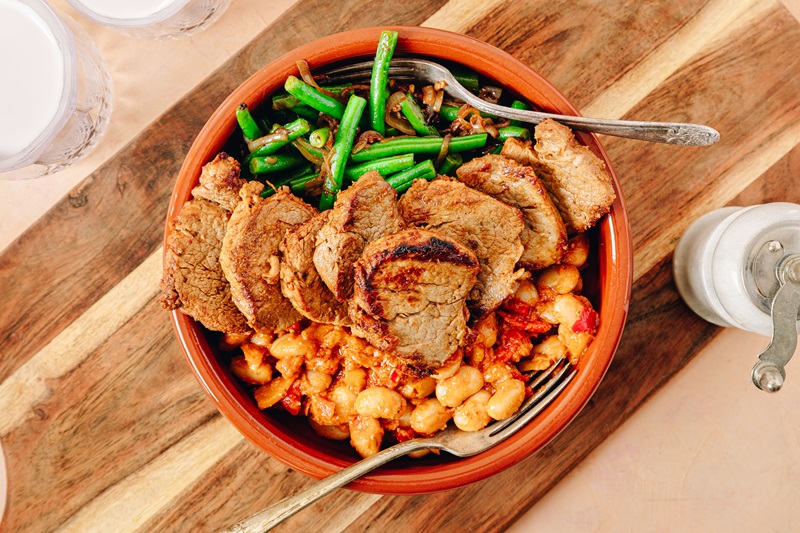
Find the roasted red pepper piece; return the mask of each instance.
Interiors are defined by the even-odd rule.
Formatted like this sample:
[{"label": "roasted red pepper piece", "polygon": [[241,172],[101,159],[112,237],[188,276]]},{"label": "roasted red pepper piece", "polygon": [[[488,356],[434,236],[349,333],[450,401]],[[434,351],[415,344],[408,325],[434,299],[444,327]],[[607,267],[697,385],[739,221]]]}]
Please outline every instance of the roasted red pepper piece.
[{"label": "roasted red pepper piece", "polygon": [[595,331],[598,326],[599,316],[597,312],[589,306],[584,306],[578,319],[571,328],[573,332],[578,333],[589,331]]}]

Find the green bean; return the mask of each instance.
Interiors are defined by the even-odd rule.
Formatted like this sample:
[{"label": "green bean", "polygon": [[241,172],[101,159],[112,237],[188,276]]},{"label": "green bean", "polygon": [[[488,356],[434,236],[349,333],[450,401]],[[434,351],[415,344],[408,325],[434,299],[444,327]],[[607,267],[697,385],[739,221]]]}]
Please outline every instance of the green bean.
[{"label": "green bean", "polygon": [[321,165],[324,159],[328,154],[328,149],[315,147],[303,138],[301,136],[290,143],[308,160],[317,165]]},{"label": "green bean", "polygon": [[289,186],[294,194],[299,195],[303,194],[307,192],[306,187],[308,183],[319,178],[319,173],[312,173],[295,179],[289,182]]},{"label": "green bean", "polygon": [[290,110],[296,115],[316,122],[319,118],[320,112],[310,106],[302,104],[294,107]]},{"label": "green bean", "polygon": [[[458,117],[458,113],[461,108],[456,106],[442,105],[439,111],[440,117],[441,117],[450,122],[455,121]],[[480,112],[480,116],[485,118],[489,118],[496,119],[497,117],[491,113]]]},{"label": "green bean", "polygon": [[410,92],[400,104],[401,111],[418,135],[425,136],[438,136],[438,131],[432,126],[427,124],[426,120],[420,108],[414,99],[412,94]]},{"label": "green bean", "polygon": [[256,123],[246,103],[241,103],[237,108],[235,113],[236,115],[237,121],[246,139],[253,140],[263,136],[263,133]]},{"label": "green bean", "polygon": [[436,177],[436,171],[431,160],[426,160],[414,166],[391,175],[386,179],[387,183],[397,190],[398,193],[405,192],[412,184],[415,179],[422,179],[431,180]]},{"label": "green bean", "polygon": [[353,166],[348,166],[345,170],[345,176],[354,181],[355,181],[364,174],[370,171],[377,171],[380,175],[385,177],[393,173],[406,169],[414,165],[414,158],[413,154],[406,154],[404,155],[395,156],[369,161]]},{"label": "green bean", "polygon": [[265,156],[257,157],[252,158],[249,162],[249,169],[252,174],[265,174],[277,172],[294,168],[301,165],[307,160],[298,154],[274,154]]},{"label": "green bean", "polygon": [[[516,109],[525,110],[529,110],[530,106],[526,103],[522,101],[518,100],[514,100],[511,104],[511,108]],[[510,122],[512,126],[519,126],[523,123],[519,120],[513,119]]]},{"label": "green bean", "polygon": [[448,153],[441,165],[438,172],[441,174],[451,176],[455,176],[455,172],[458,167],[463,163],[463,157],[458,153],[448,152]]},{"label": "green bean", "polygon": [[287,130],[287,136],[286,140],[278,140],[270,142],[259,147],[250,153],[247,157],[248,161],[256,157],[269,155],[274,153],[294,140],[309,132],[311,127],[307,120],[299,118],[283,126],[273,127],[272,130],[273,132],[281,128]]},{"label": "green bean", "polygon": [[480,89],[478,74],[474,71],[460,65],[449,65],[449,69],[457,81],[463,86],[469,90],[476,92]]},{"label": "green bean", "polygon": [[325,178],[320,204],[320,211],[331,208],[341,187],[343,180],[345,166],[353,146],[359,122],[367,104],[365,99],[353,94],[350,98],[341,119],[332,151],[328,159],[329,171]]},{"label": "green bean", "polygon": [[398,33],[394,31],[382,31],[379,40],[372,71],[369,98],[369,109],[370,127],[381,134],[385,135],[385,122],[384,118],[388,89],[388,72],[392,56],[398,40]]},{"label": "green bean", "polygon": [[272,97],[272,110],[282,110],[291,109],[301,104],[299,100],[294,96],[290,94],[286,93],[282,93]]},{"label": "green bean", "polygon": [[502,142],[511,137],[520,138],[518,139],[526,140],[530,138],[530,131],[526,128],[518,126],[507,126],[498,129],[498,134],[497,141]]},{"label": "green bean", "polygon": [[[409,153],[420,154],[438,154],[441,150],[443,139],[435,137],[400,137],[375,143],[353,154],[350,159],[357,163],[397,155]],[[449,152],[463,152],[485,146],[488,136],[486,132],[462,137],[452,137],[449,144]]]},{"label": "green bean", "polygon": [[323,127],[313,130],[309,136],[309,142],[313,147],[317,148],[321,148],[325,146],[327,142],[330,135],[330,127]]},{"label": "green bean", "polygon": [[342,103],[335,99],[322,93],[315,88],[294,76],[289,76],[286,81],[284,87],[286,91],[297,98],[300,102],[328,115],[338,119],[342,118],[345,107]]}]

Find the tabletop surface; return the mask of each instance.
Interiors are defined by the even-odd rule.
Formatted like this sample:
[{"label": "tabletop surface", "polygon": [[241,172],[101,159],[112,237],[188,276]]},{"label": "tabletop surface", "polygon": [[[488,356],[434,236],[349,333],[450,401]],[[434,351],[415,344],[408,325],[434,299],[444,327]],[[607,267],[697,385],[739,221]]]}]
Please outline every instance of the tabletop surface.
[{"label": "tabletop surface", "polygon": [[[600,388],[574,422],[538,454],[492,478],[455,490],[423,496],[382,496],[341,490],[287,521],[279,531],[403,530],[488,531],[560,524],[557,512],[614,504],[610,495],[592,495],[574,481],[577,472],[602,468],[597,455],[641,457],[642,450],[618,445],[630,418],[642,407],[665,425],[651,439],[666,440],[689,426],[681,415],[703,402],[709,414],[747,406],[726,406],[713,387],[717,373],[747,374],[752,363],[692,361],[714,342],[723,354],[742,346],[755,350],[753,336],[720,330],[696,317],[680,300],[671,275],[671,257],[678,239],[691,221],[717,207],[779,201],[800,202],[800,25],[791,12],[797,5],[768,0],[597,1],[411,0],[405,2],[300,0],[259,7],[255,1],[236,3],[208,33],[225,30],[232,36],[212,51],[203,34],[180,43],[143,43],[94,29],[100,45],[126,46],[137,55],[183,46],[188,61],[208,62],[202,75],[190,70],[173,50],[174,71],[152,69],[153,76],[183,76],[187,79],[152,99],[162,99],[162,115],[135,117],[136,101],[119,89],[143,84],[123,63],[110,65],[119,77],[111,128],[96,157],[71,172],[84,172],[74,188],[0,253],[0,432],[9,476],[7,509],[2,528],[8,531],[188,531],[215,530],[314,483],[253,447],[216,411],[187,366],[165,311],[158,304],[164,218],[177,171],[194,137],[223,98],[257,69],[296,46],[344,29],[385,24],[422,25],[460,32],[495,45],[533,67],[560,89],[586,116],[696,122],[712,125],[722,133],[721,141],[710,148],[687,148],[601,137],[620,180],[630,214],[634,249],[634,282],[628,322],[618,352]],[[799,462],[775,463],[788,469],[763,501],[787,502],[800,486]],[[753,407],[789,413],[800,395],[782,390],[769,405],[765,394],[752,390]],[[706,515],[705,530],[724,524],[760,524],[747,502],[727,520]],[[746,499],[734,491],[691,503],[695,515]],[[800,431],[794,416],[786,449],[772,448],[773,455],[800,453]],[[756,460],[728,479],[761,487]],[[800,527],[800,514],[787,510],[776,518],[775,531]],[[657,392],[679,385],[686,391],[685,403],[660,402]],[[746,428],[730,423],[745,441],[750,430],[773,443],[779,434],[769,427]],[[619,530],[626,520],[605,516],[605,520],[582,522],[595,530]],[[685,382],[694,372],[709,373],[709,391]],[[686,475],[681,482],[701,491],[715,482]],[[126,131],[113,128],[114,120],[130,125]],[[648,495],[656,501],[664,495],[655,489]]]}]

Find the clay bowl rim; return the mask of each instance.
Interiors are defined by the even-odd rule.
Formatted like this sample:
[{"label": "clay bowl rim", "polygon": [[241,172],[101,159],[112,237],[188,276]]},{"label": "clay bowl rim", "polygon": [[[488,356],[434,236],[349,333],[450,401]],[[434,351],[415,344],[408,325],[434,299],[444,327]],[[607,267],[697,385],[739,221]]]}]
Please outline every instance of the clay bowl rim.
[{"label": "clay bowl rim", "polygon": [[[578,138],[607,163],[617,196],[610,215],[603,218],[596,228],[599,245],[591,254],[599,262],[600,308],[601,323],[596,337],[578,367],[578,374],[557,400],[524,429],[494,448],[474,457],[431,463],[423,461],[399,468],[390,463],[348,485],[350,489],[380,494],[418,494],[456,488],[494,475],[535,453],[557,436],[578,414],[592,396],[609,367],[619,342],[627,315],[632,281],[632,248],[628,215],[619,182],[606,152],[593,134],[577,133]],[[510,90],[548,111],[579,116],[577,109],[553,86],[534,70],[504,51],[470,37],[442,30],[417,27],[385,26],[353,30],[328,36],[298,47],[268,64],[242,83],[215,111],[201,130],[185,158],[171,198],[165,230],[165,242],[170,223],[178,214],[197,182],[202,165],[209,161],[221,150],[235,130],[234,109],[243,101],[253,108],[282,86],[287,76],[297,74],[295,61],[305,59],[313,71],[325,65],[372,57],[381,30],[391,29],[399,32],[397,54],[424,56],[463,63],[481,74],[492,77]],[[272,420],[270,414],[261,412],[219,364],[201,326],[177,310],[170,315],[176,334],[194,374],[216,407],[250,442],[293,469],[320,480],[353,463],[358,457],[346,458],[305,442],[302,435]]]}]

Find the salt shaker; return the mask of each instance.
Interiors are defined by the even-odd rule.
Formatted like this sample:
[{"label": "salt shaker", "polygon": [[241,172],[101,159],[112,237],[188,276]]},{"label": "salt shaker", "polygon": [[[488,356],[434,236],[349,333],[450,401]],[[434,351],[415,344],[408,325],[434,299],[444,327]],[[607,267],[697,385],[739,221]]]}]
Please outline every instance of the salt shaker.
[{"label": "salt shaker", "polygon": [[771,341],[752,370],[752,379],[757,388],[774,393],[782,387],[785,377],[785,367],[797,347],[800,304],[800,204],[777,202],[746,207],[726,207],[707,213],[692,223],[681,238],[676,249],[673,262],[674,276],[679,293],[693,311],[706,320],[720,326],[735,327],[771,337]]}]

